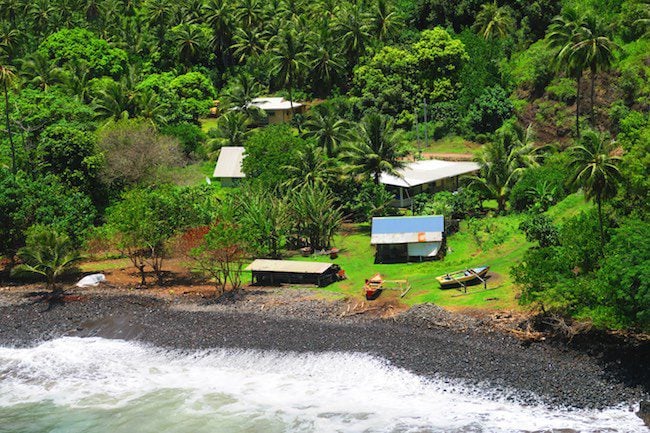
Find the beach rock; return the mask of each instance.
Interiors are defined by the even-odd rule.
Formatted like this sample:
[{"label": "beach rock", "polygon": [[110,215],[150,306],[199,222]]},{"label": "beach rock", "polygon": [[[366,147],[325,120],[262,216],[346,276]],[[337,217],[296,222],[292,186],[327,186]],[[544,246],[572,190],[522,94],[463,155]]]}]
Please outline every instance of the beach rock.
[{"label": "beach rock", "polygon": [[636,414],[643,420],[646,425],[646,426],[650,427],[650,401],[646,400],[642,401],[641,401],[639,410]]}]

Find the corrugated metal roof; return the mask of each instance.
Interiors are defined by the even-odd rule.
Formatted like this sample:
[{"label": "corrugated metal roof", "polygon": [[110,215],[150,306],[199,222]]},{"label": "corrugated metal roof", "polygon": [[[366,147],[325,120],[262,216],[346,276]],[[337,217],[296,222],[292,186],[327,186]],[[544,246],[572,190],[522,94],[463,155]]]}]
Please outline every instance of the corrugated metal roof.
[{"label": "corrugated metal roof", "polygon": [[442,232],[419,232],[417,233],[401,233],[379,234],[373,234],[371,237],[371,245],[382,244],[418,243],[441,242],[442,240]]},{"label": "corrugated metal roof", "polygon": [[449,178],[478,171],[480,167],[476,162],[461,162],[437,160],[433,159],[413,162],[408,164],[405,168],[398,170],[400,177],[382,173],[380,180],[382,184],[407,188],[415,186],[430,183],[442,179]]},{"label": "corrugated metal roof", "polygon": [[[291,102],[286,100],[282,97],[261,97],[259,98],[255,98],[251,101],[251,105],[258,107],[262,109],[271,111],[276,110],[291,110]],[[303,105],[303,104],[294,101],[293,104],[294,109]]]},{"label": "corrugated metal roof", "polygon": [[442,235],[444,231],[444,217],[440,215],[432,216],[390,217],[376,217],[372,219],[371,244],[415,243],[420,242],[437,242],[442,240]]},{"label": "corrugated metal roof", "polygon": [[243,178],[246,176],[242,171],[242,164],[244,157],[244,147],[231,147],[227,146],[221,148],[220,154],[214,170],[213,177],[220,178]]},{"label": "corrugated metal roof", "polygon": [[333,264],[329,263],[298,261],[282,260],[256,259],[251,264],[246,267],[246,270],[251,271],[283,272],[294,273],[300,273],[319,274],[323,273],[330,268]]}]

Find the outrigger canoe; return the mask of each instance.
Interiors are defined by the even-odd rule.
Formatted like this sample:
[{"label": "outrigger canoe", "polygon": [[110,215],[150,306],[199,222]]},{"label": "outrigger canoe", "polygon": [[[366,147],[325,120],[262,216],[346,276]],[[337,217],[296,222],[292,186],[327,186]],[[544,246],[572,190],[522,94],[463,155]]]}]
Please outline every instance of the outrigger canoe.
[{"label": "outrigger canoe", "polygon": [[373,300],[377,298],[382,292],[383,280],[380,274],[378,273],[371,278],[366,280],[364,287],[365,295],[367,300]]},{"label": "outrigger canoe", "polygon": [[440,284],[440,288],[443,289],[461,286],[471,285],[483,281],[483,278],[489,270],[489,265],[452,272],[435,278]]}]

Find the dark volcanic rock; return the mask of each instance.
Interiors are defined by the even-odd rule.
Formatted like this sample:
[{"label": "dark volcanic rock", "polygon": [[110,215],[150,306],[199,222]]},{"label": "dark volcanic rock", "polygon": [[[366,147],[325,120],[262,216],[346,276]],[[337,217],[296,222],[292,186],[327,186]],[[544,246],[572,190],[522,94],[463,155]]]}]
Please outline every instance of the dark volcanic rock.
[{"label": "dark volcanic rock", "polygon": [[396,320],[344,318],[325,313],[315,314],[317,304],[307,303],[309,317],[302,314],[299,306],[285,306],[280,316],[274,311],[239,312],[235,309],[224,310],[178,309],[163,301],[142,296],[94,296],[82,301],[63,304],[46,311],[43,304],[0,305],[0,345],[32,345],[39,341],[65,336],[94,336],[137,340],[164,347],[192,350],[217,347],[229,347],[303,352],[308,351],[341,351],[364,352],[385,358],[395,365],[425,376],[462,380],[469,384],[481,385],[485,392],[501,396],[516,391],[517,398],[527,401],[541,401],[548,404],[578,407],[604,407],[625,402],[634,403],[647,398],[648,384],[622,381],[597,359],[582,352],[546,344],[523,345],[517,340],[505,334],[476,332],[475,319],[470,319],[460,329],[436,325],[447,314],[436,307],[417,308]]}]

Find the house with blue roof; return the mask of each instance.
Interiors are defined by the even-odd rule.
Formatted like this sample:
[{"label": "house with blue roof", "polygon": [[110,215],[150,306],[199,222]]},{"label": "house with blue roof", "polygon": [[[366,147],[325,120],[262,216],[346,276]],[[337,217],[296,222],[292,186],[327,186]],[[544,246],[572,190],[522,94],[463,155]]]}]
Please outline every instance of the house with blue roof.
[{"label": "house with blue roof", "polygon": [[405,261],[418,261],[427,260],[439,257],[443,246],[445,229],[444,216],[439,215],[431,216],[378,217],[372,219],[371,244],[376,246],[376,259],[378,263]]}]

